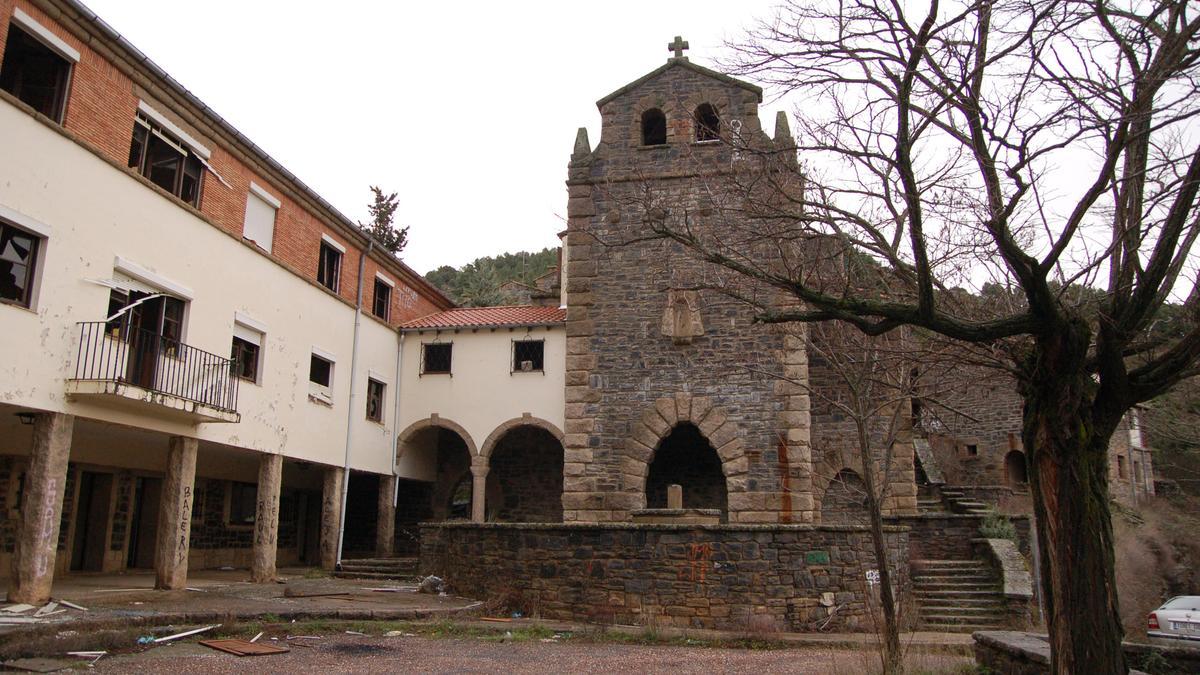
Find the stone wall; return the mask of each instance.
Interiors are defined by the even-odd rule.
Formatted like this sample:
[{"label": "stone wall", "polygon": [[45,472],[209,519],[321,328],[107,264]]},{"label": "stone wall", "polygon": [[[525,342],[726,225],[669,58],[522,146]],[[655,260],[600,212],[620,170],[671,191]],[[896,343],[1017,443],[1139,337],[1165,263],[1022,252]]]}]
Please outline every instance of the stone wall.
[{"label": "stone wall", "polygon": [[[912,516],[888,516],[884,521],[891,525],[905,526],[910,529],[909,551],[912,559],[933,560],[965,560],[974,557],[973,539],[981,538],[979,530],[984,516],[961,514],[923,514]],[[1029,558],[1031,549],[1031,519],[1027,516],[1008,516],[1017,532],[1017,545],[1022,554]]]},{"label": "stone wall", "polygon": [[[722,293],[693,288],[717,282],[721,272],[692,258],[678,245],[655,241],[611,247],[645,235],[647,218],[667,218],[715,232],[737,209],[723,201],[721,183],[735,161],[733,146],[721,141],[696,142],[693,112],[702,102],[716,106],[726,138],[734,128],[745,143],[770,148],[774,143],[762,133],[758,118],[759,89],[677,60],[601,101],[602,137],[594,152],[583,130],[577,140],[568,173],[567,295],[568,299],[564,519],[568,521],[625,521],[632,510],[646,507],[645,480],[660,441],[681,423],[694,423],[717,451],[726,481],[729,522],[799,522],[812,520],[807,391],[784,377],[804,381],[806,364],[803,344],[778,329],[755,324],[753,308]],[[641,115],[656,107],[668,118],[666,143],[642,146]]]},{"label": "stone wall", "polygon": [[[869,630],[867,607],[873,588],[866,583],[866,571],[875,568],[869,532],[865,528],[800,525],[726,525],[704,526],[597,524],[511,524],[423,523],[420,572],[444,577],[456,593],[484,600],[497,600],[542,618],[737,630],[746,628],[751,616],[765,615],[782,631],[811,631],[831,614],[822,599],[836,608],[826,630]],[[902,608],[909,594],[908,533],[903,527],[887,527],[889,554]]]},{"label": "stone wall", "polygon": [[399,485],[397,495],[395,530],[395,554],[399,556],[414,556],[419,553],[420,539],[420,523],[433,519],[432,501],[433,483],[398,478]]}]

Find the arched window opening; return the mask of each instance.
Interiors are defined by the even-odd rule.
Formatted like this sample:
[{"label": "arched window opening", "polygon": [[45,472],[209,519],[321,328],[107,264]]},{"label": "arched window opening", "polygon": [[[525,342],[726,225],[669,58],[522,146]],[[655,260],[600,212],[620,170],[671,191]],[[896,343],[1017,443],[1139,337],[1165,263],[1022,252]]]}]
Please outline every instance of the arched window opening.
[{"label": "arched window opening", "polygon": [[447,518],[452,520],[459,519],[470,519],[472,514],[473,482],[472,474],[468,473],[457,483],[451,492],[447,512]]},{"label": "arched window opening", "polygon": [[683,488],[683,508],[716,509],[721,510],[721,520],[725,522],[728,505],[727,487],[720,458],[708,440],[696,426],[690,423],[684,423],[677,426],[661,441],[649,466],[646,487],[647,507],[652,508],[667,508],[667,485],[678,484]]},{"label": "arched window opening", "polygon": [[697,107],[694,114],[696,126],[696,142],[719,140],[720,136],[720,119],[715,108],[711,104],[705,103]]},{"label": "arched window opening", "polygon": [[495,446],[490,456],[486,490],[487,520],[501,522],[563,522],[562,502],[564,467],[564,450],[560,441],[544,428],[524,424],[508,431]]},{"label": "arched window opening", "polygon": [[667,130],[665,114],[659,108],[653,108],[644,112],[642,116],[642,144],[646,146],[659,145],[666,144]]},{"label": "arched window opening", "polygon": [[866,488],[859,474],[851,469],[847,468],[838,472],[826,489],[821,505],[822,522],[826,524],[866,524],[868,513],[866,501]]}]

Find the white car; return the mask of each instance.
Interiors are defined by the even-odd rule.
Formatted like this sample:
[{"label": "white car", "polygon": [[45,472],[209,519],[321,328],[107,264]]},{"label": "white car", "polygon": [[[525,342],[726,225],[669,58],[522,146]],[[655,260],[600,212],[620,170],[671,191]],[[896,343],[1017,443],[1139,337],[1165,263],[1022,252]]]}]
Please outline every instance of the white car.
[{"label": "white car", "polygon": [[1148,636],[1152,643],[1176,646],[1189,646],[1200,648],[1200,596],[1178,596],[1169,600],[1148,615]]}]

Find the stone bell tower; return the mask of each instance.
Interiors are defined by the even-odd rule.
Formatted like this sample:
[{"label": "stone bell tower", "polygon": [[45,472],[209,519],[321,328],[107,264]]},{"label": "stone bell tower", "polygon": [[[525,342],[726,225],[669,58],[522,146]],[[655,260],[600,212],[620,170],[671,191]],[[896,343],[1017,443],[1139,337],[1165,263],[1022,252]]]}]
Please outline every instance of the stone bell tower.
[{"label": "stone bell tower", "polygon": [[691,63],[682,51],[689,45],[677,36],[665,64],[597,101],[603,123],[600,142],[592,149],[586,130],[580,128],[568,168],[567,297],[568,308],[564,520],[588,522],[627,521],[638,508],[664,507],[667,484],[682,484],[684,507],[718,509],[729,523],[812,522],[813,509],[809,395],[798,383],[808,381],[808,366],[803,337],[796,330],[754,324],[752,307],[716,290],[724,281],[721,270],[695,259],[679,244],[650,238],[649,221],[667,220],[718,235],[733,212],[724,195],[750,151],[780,151],[793,147],[785,116],[778,117],[774,140],[763,132],[757,115],[763,92],[756,86]]}]

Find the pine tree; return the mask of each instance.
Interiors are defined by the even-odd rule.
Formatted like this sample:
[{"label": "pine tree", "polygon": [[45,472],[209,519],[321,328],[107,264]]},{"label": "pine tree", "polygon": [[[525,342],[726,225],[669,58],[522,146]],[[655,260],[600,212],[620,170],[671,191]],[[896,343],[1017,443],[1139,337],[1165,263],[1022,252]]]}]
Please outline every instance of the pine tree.
[{"label": "pine tree", "polygon": [[390,252],[394,254],[399,254],[407,244],[407,234],[410,226],[397,227],[393,223],[394,216],[398,206],[398,193],[385,194],[381,188],[371,185],[370,189],[374,196],[373,203],[367,206],[371,219],[369,223],[358,223],[359,227]]}]

